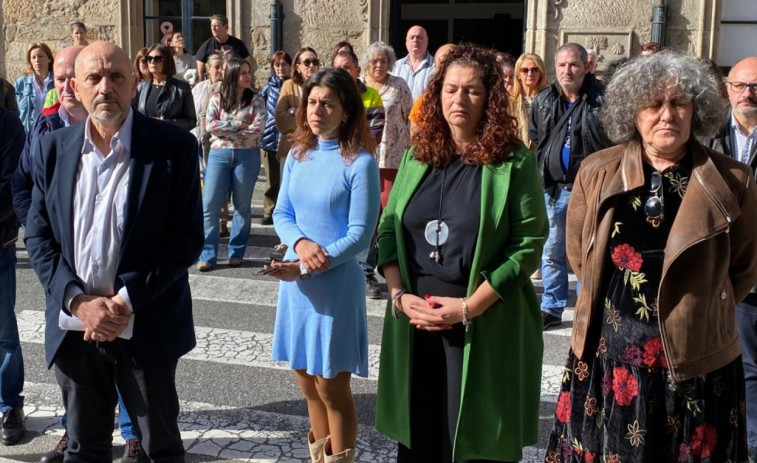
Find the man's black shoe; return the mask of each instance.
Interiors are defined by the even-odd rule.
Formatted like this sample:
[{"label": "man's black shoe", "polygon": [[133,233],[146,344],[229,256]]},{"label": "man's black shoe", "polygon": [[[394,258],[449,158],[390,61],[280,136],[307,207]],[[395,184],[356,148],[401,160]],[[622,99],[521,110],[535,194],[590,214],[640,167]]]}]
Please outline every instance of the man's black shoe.
[{"label": "man's black shoe", "polygon": [[24,413],[22,408],[11,409],[2,415],[2,419],[1,423],[2,427],[2,443],[8,446],[16,444],[24,437],[25,433]]},{"label": "man's black shoe", "polygon": [[542,315],[543,321],[543,330],[546,330],[552,327],[556,327],[561,325],[562,323],[561,317],[552,315],[543,311]]},{"label": "man's black shoe", "polygon": [[366,280],[366,297],[373,299],[383,299],[383,291],[381,287],[374,274],[370,274],[366,274],[365,278]]},{"label": "man's black shoe", "polygon": [[68,441],[68,435],[65,431],[63,436],[54,449],[40,458],[40,463],[62,463],[64,459],[64,453],[67,447]]}]

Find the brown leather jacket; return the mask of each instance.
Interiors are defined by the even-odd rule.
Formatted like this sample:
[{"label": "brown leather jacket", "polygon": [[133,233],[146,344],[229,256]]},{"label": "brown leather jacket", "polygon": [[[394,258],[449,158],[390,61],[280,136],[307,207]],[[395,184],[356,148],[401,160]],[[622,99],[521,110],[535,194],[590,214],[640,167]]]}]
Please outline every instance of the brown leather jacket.
[{"label": "brown leather jacket", "polygon": [[[757,187],[748,166],[704,147],[692,140],[689,145],[693,158],[693,173],[667,241],[658,298],[659,319],[664,349],[672,380],[681,381],[721,368],[741,353],[734,315],[735,304],[745,297],[757,280]],[[644,185],[641,148],[637,142],[600,151],[584,159],[573,188],[567,214],[566,245],[569,262],[582,285],[576,305],[571,341],[572,350],[580,359],[595,354],[584,350],[592,319],[601,319],[603,278],[606,274],[607,249],[617,196]],[[595,311],[600,311],[600,318],[593,317]]]}]

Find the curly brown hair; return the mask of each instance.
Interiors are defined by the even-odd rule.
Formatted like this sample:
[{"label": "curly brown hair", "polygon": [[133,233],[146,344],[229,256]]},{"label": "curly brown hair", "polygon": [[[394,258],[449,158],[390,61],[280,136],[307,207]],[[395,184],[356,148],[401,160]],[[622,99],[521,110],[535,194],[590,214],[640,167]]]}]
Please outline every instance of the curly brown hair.
[{"label": "curly brown hair", "polygon": [[[508,113],[508,97],[494,50],[467,43],[463,43],[455,47],[445,58],[437,72],[430,81],[424,93],[418,122],[419,130],[413,138],[415,148],[414,157],[421,162],[436,167],[446,166],[456,154],[460,154],[465,163],[479,165],[491,165],[505,160],[518,142],[517,125],[516,119]],[[453,66],[471,67],[476,70],[486,91],[487,96],[481,119],[476,130],[476,140],[463,153],[459,153],[452,139],[450,128],[442,113],[441,95],[446,73]]]},{"label": "curly brown hair", "polygon": [[339,135],[340,154],[347,163],[353,160],[361,149],[365,149],[375,156],[376,142],[370,134],[364,107],[355,82],[348,72],[340,68],[326,68],[318,71],[308,79],[304,86],[296,116],[296,125],[292,155],[296,161],[307,161],[307,152],[316,148],[318,139],[308,125],[307,116],[308,99],[313,87],[327,87],[334,91],[337,95],[347,118],[341,128]]}]

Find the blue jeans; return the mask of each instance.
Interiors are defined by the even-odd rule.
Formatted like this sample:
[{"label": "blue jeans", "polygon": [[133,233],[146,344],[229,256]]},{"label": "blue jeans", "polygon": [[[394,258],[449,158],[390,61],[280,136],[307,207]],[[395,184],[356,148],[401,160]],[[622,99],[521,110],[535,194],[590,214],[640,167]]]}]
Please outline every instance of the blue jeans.
[{"label": "blue jeans", "polygon": [[[121,435],[124,440],[136,439],[137,437],[130,417],[123,402],[123,400],[119,390],[118,393],[118,405],[119,409],[118,418],[118,423]],[[66,429],[67,421],[67,413],[64,413],[61,420],[62,429]]]},{"label": "blue jeans", "polygon": [[757,447],[757,296],[750,294],[747,299],[736,306],[736,317],[742,351],[742,357],[745,379],[748,447]]},{"label": "blue jeans", "polygon": [[260,171],[261,161],[259,149],[254,149],[211,149],[204,178],[203,206],[205,241],[199,261],[216,265],[219,239],[219,218],[221,205],[231,187],[234,212],[229,242],[229,258],[244,258],[250,232],[251,220],[251,201],[255,185]]},{"label": "blue jeans", "polygon": [[16,295],[16,276],[15,272],[16,258],[16,249],[14,244],[6,248],[0,250],[0,412],[4,413],[10,410],[23,407],[23,397],[20,395],[23,389],[24,377],[24,366],[16,317],[14,312]]},{"label": "blue jeans", "polygon": [[566,253],[566,215],[570,194],[567,190],[558,187],[554,201],[548,193],[544,194],[549,222],[549,236],[543,248],[541,267],[543,290],[541,305],[541,311],[556,316],[561,317],[568,300],[569,285],[568,278],[568,269]]}]

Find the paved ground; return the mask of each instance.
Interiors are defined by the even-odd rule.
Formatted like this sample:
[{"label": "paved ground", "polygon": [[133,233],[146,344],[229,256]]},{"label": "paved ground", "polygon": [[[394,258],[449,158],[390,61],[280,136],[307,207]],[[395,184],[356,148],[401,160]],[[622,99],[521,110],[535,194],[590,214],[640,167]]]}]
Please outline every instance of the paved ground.
[{"label": "paved ground", "polygon": [[[190,270],[196,329],[198,340],[197,347],[178,364],[178,386],[182,407],[180,426],[190,462],[309,462],[304,437],[308,428],[305,405],[287,366],[269,361],[271,339],[275,314],[276,282],[255,274],[277,240],[272,228],[253,225],[244,267],[232,269],[223,260],[215,271],[205,274]],[[26,366],[25,390],[28,436],[20,445],[0,448],[0,460],[34,462],[54,446],[62,434],[59,421],[62,410],[59,391],[52,373],[45,368],[43,347],[44,297],[22,243],[19,248],[17,312]],[[353,386],[360,424],[357,462],[394,463],[395,444],[376,432],[373,427],[375,394],[384,302],[368,301],[368,319],[370,354],[370,378],[354,379]],[[535,447],[525,449],[523,462],[539,462],[551,424],[563,363],[567,353],[572,315],[572,310],[567,310],[562,328],[544,333],[545,349],[541,392],[540,443]],[[120,458],[123,443],[117,430],[114,434],[114,455]],[[258,205],[253,222],[258,222],[261,210]],[[227,248],[222,244],[219,256],[226,256]]]}]

